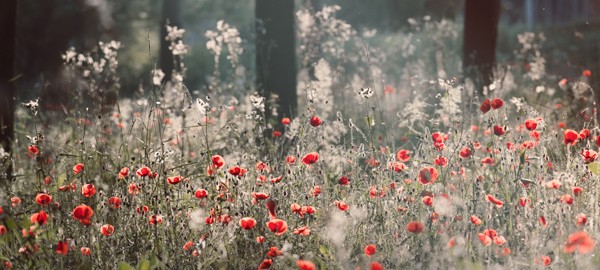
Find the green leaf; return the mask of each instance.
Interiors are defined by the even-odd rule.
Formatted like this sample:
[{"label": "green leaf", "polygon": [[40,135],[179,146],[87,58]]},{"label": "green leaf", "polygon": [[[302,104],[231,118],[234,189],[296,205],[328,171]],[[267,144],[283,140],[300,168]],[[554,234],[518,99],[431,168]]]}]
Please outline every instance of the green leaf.
[{"label": "green leaf", "polygon": [[135,270],[135,268],[129,264],[125,262],[120,262],[118,265],[118,269],[121,270]]},{"label": "green leaf", "polygon": [[598,162],[592,162],[594,163],[590,163],[587,165],[589,170],[594,174],[600,176],[600,163]]},{"label": "green leaf", "polygon": [[149,260],[147,259],[145,259],[141,261],[138,265],[138,270],[150,270],[151,268],[151,264]]}]

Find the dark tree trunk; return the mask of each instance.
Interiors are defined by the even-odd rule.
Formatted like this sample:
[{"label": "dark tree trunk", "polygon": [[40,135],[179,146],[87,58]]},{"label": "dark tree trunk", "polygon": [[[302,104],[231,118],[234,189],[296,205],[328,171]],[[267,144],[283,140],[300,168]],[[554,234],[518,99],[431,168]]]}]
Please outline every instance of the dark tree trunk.
[{"label": "dark tree trunk", "polygon": [[[271,94],[277,94],[279,98],[278,103],[279,118],[296,116],[297,112],[296,75],[295,42],[295,25],[294,0],[256,0],[255,13],[257,21],[256,57],[257,85],[258,89],[268,98]],[[270,110],[266,109],[268,120],[270,117]]]},{"label": "dark tree trunk", "polygon": [[160,22],[161,35],[160,36],[160,68],[165,74],[164,80],[168,82],[171,78],[172,73],[174,69],[177,69],[177,67],[174,63],[173,55],[169,49],[170,43],[164,39],[167,35],[167,31],[166,27],[167,23],[171,26],[175,26],[182,27],[181,18],[181,0],[163,0],[162,13],[162,18]]},{"label": "dark tree trunk", "polygon": [[[15,98],[15,84],[12,80],[15,75],[15,56],[17,0],[2,0],[0,3],[0,37],[3,47],[0,51],[0,80],[0,147],[4,147],[5,151],[10,153],[14,134],[14,120]],[[9,179],[12,172],[10,165],[6,174]]]},{"label": "dark tree trunk", "polygon": [[480,96],[484,86],[491,84],[495,62],[495,58],[496,44],[500,11],[500,0],[466,0],[465,5],[464,39],[463,42],[463,68],[464,76],[470,78],[474,81]]}]

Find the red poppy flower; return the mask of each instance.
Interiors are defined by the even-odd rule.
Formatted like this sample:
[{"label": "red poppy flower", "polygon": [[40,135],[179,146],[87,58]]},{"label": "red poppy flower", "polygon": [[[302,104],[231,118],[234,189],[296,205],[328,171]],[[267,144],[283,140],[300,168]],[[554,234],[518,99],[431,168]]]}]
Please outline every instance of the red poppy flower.
[{"label": "red poppy flower", "polygon": [[282,133],[283,132],[279,131],[276,130],[272,132],[272,136],[276,138],[279,137],[283,136],[282,135]]},{"label": "red poppy flower", "polygon": [[496,125],[496,126],[493,127],[494,134],[498,136],[500,136],[504,135],[506,131],[505,131],[504,127]]},{"label": "red poppy flower", "polygon": [[4,225],[0,225],[0,236],[4,236],[5,235],[7,230],[5,226]]},{"label": "red poppy flower", "polygon": [[28,145],[28,150],[31,154],[36,155],[40,154],[39,153],[39,149],[37,145],[30,145],[29,147]]},{"label": "red poppy flower", "polygon": [[263,243],[264,241],[264,237],[263,236],[260,236],[256,237],[256,242],[259,243]]},{"label": "red poppy flower", "polygon": [[529,203],[530,203],[530,199],[529,199],[526,197],[521,197],[519,200],[519,206],[520,204],[523,208],[524,207]]},{"label": "red poppy flower", "polygon": [[438,157],[434,159],[434,163],[438,166],[444,167],[447,166],[448,162],[448,159],[446,157],[442,156],[438,156]]},{"label": "red poppy flower", "polygon": [[302,158],[302,162],[307,165],[309,165],[313,164],[317,162],[319,158],[319,154],[315,152],[312,152],[307,154]]},{"label": "red poppy flower", "polygon": [[579,231],[581,232],[576,232],[569,235],[567,240],[565,244],[564,251],[566,253],[572,253],[576,251],[582,254],[586,254],[592,252],[595,246],[595,240],[590,237],[585,231]]},{"label": "red poppy flower", "polygon": [[546,216],[540,216],[539,219],[540,224],[541,224],[545,227],[547,227],[547,221],[545,217]]},{"label": "red poppy flower", "polygon": [[282,180],[282,176],[277,176],[279,177],[271,178],[270,181],[272,184],[278,183]]},{"label": "red poppy flower", "polygon": [[173,177],[168,177],[167,180],[168,183],[174,185],[174,184],[178,184],[180,182],[184,179],[182,176],[171,176]]},{"label": "red poppy flower", "polygon": [[334,203],[338,208],[339,210],[343,211],[347,211],[349,209],[349,205],[342,201],[335,201]]},{"label": "red poppy flower", "polygon": [[131,183],[128,187],[128,193],[134,196],[140,193],[140,189],[139,185],[135,183]]},{"label": "red poppy flower", "polygon": [[321,125],[322,123],[323,125],[323,121],[320,118],[316,116],[312,116],[310,119],[310,123],[313,127],[317,127]]},{"label": "red poppy flower", "polygon": [[212,164],[218,168],[220,168],[225,165],[223,164],[225,163],[223,157],[219,155],[213,155],[211,159],[212,160]]},{"label": "red poppy flower", "polygon": [[408,162],[410,159],[411,151],[403,149],[401,149],[397,152],[396,157],[396,159],[399,161],[404,162]]},{"label": "red poppy flower", "polygon": [[368,256],[370,257],[371,256],[375,254],[376,252],[376,245],[372,244],[367,245],[364,249],[364,253]]},{"label": "red poppy flower", "polygon": [[390,163],[390,169],[396,172],[400,172],[404,171],[407,167],[404,163],[395,161]]},{"label": "red poppy flower", "polygon": [[287,231],[288,225],[284,220],[278,219],[273,219],[269,221],[266,224],[269,230],[276,234],[275,235],[279,236],[283,234]]},{"label": "red poppy flower", "polygon": [[571,195],[563,195],[560,197],[560,201],[569,205],[572,205],[573,203],[573,199]]},{"label": "red poppy flower", "polygon": [[251,194],[254,199],[259,200],[264,200],[270,197],[268,194],[260,192],[252,192]]},{"label": "red poppy flower", "polygon": [[594,162],[597,157],[598,157],[598,153],[596,151],[592,150],[583,150],[582,148],[581,152],[580,152],[584,160],[584,163],[588,164],[589,163]]},{"label": "red poppy flower", "polygon": [[80,163],[76,164],[73,168],[73,172],[74,174],[78,174],[82,172],[84,169],[84,164]]},{"label": "red poppy flower", "polygon": [[83,204],[74,208],[72,215],[75,219],[79,220],[81,224],[88,225],[92,222],[90,222],[91,217],[95,214],[92,208],[84,204]]},{"label": "red poppy flower", "polygon": [[576,144],[578,139],[579,139],[579,135],[576,131],[569,129],[568,129],[563,132],[564,139],[564,143],[567,145],[574,145]]},{"label": "red poppy flower", "polygon": [[52,201],[53,200],[51,196],[45,193],[40,193],[36,195],[36,203],[37,203],[42,206],[44,206],[50,204]]},{"label": "red poppy flower", "polygon": [[592,72],[588,69],[587,69],[583,71],[582,74],[582,75],[586,77],[590,77],[592,74]]},{"label": "red poppy flower", "polygon": [[552,180],[546,183],[546,187],[552,189],[559,189],[561,185],[561,182],[555,179],[553,180]]},{"label": "red poppy flower", "polygon": [[484,114],[488,112],[491,108],[491,103],[489,99],[485,99],[480,106],[480,109],[483,113]]},{"label": "red poppy flower", "polygon": [[343,186],[344,185],[348,185],[349,183],[349,181],[348,177],[344,176],[341,176],[338,180],[338,184]]},{"label": "red poppy flower", "polygon": [[449,135],[448,134],[444,134],[439,132],[436,132],[432,133],[432,139],[434,142],[435,143],[442,143],[446,141],[449,137]]},{"label": "red poppy flower", "polygon": [[543,256],[541,257],[542,263],[545,265],[543,266],[548,266],[550,265],[552,261],[550,257],[548,256]]},{"label": "red poppy flower", "polygon": [[162,215],[150,215],[149,218],[149,224],[153,225],[157,225],[162,224],[163,220],[163,219]]},{"label": "red poppy flower", "polygon": [[434,183],[435,181],[438,177],[438,170],[433,167],[424,167],[419,171],[418,175],[418,179],[423,185],[430,184]]},{"label": "red poppy flower", "polygon": [[250,217],[245,217],[241,219],[240,218],[239,224],[242,229],[247,230],[251,230],[257,224],[256,220]]},{"label": "red poppy flower", "polygon": [[208,194],[207,190],[203,189],[197,189],[194,194],[196,198],[200,199],[205,198],[209,195]]},{"label": "red poppy flower", "polygon": [[294,164],[296,161],[296,157],[294,156],[287,156],[286,159],[287,164]]},{"label": "red poppy flower", "polygon": [[306,236],[310,235],[311,230],[307,227],[309,226],[305,226],[298,228],[294,229],[294,230],[293,234],[298,235]]},{"label": "red poppy flower", "polygon": [[277,205],[275,201],[271,199],[269,199],[266,203],[266,205],[265,205],[269,213],[270,218],[272,219],[276,218],[276,213],[275,213]]},{"label": "red poppy flower", "polygon": [[122,200],[118,197],[110,197],[108,200],[108,205],[116,209],[118,209],[122,203]]},{"label": "red poppy flower", "polygon": [[587,216],[585,214],[581,213],[576,216],[576,225],[581,226],[585,225],[587,222]]},{"label": "red poppy flower", "polygon": [[483,223],[482,220],[475,215],[471,215],[470,219],[473,224],[477,225],[481,225]]},{"label": "red poppy flower", "polygon": [[432,206],[434,200],[432,196],[424,196],[422,199],[423,204],[427,206]]},{"label": "red poppy flower", "polygon": [[291,122],[290,118],[284,117],[283,119],[282,117],[281,123],[284,125],[289,125]]},{"label": "red poppy flower", "polygon": [[145,205],[141,206],[140,208],[140,206],[136,207],[136,212],[139,214],[143,214],[148,212],[149,211],[149,207]]},{"label": "red poppy flower", "polygon": [[269,269],[272,265],[272,260],[270,259],[266,259],[262,261],[260,265],[259,264],[258,270],[264,270]]},{"label": "red poppy flower", "polygon": [[82,255],[86,256],[90,256],[91,254],[91,249],[87,247],[82,247],[80,250],[80,251],[82,254]]},{"label": "red poppy flower", "polygon": [[41,210],[40,212],[32,214],[30,217],[30,221],[32,224],[36,224],[42,225],[46,224],[49,216],[48,215],[44,210]]},{"label": "red poppy flower", "polygon": [[572,189],[575,196],[578,196],[582,194],[583,192],[583,188],[579,187],[575,186],[577,187],[573,187]]},{"label": "red poppy flower", "polygon": [[468,147],[464,147],[464,148],[460,150],[459,154],[461,158],[467,158],[471,157],[472,153],[471,149]]},{"label": "red poppy flower", "polygon": [[94,185],[92,184],[86,184],[82,186],[82,195],[88,198],[93,196],[96,192],[96,189]]},{"label": "red poppy flower", "polygon": [[500,108],[504,105],[504,101],[503,100],[498,98],[495,98],[491,100],[490,104],[492,109],[495,110]]},{"label": "red poppy flower", "polygon": [[62,255],[67,255],[69,247],[67,241],[59,241],[57,244],[56,249],[56,253]]},{"label": "red poppy flower", "polygon": [[235,176],[240,176],[240,177],[244,175],[245,174],[247,170],[238,166],[234,166],[234,167],[229,168],[228,172],[232,175]]},{"label": "red poppy flower", "polygon": [[486,158],[482,158],[481,163],[484,164],[492,165],[494,164],[494,160],[493,159],[489,157],[484,157]]},{"label": "red poppy flower", "polygon": [[380,263],[376,262],[372,262],[371,264],[371,268],[369,269],[374,270],[384,270],[383,264],[382,266]]},{"label": "red poppy flower", "polygon": [[424,227],[424,226],[421,222],[415,221],[413,221],[408,223],[406,228],[407,230],[408,231],[412,233],[420,233],[423,231]]},{"label": "red poppy flower", "polygon": [[270,258],[275,258],[275,257],[283,255],[283,252],[276,247],[272,246],[274,247],[270,247],[269,250],[266,255]]},{"label": "red poppy flower", "polygon": [[315,264],[313,262],[305,260],[298,260],[297,259],[296,264],[299,270],[313,270],[317,269]]},{"label": "red poppy flower", "polygon": [[140,168],[136,171],[136,174],[141,177],[145,177],[149,175],[151,172],[150,168],[145,166]]},{"label": "red poppy flower", "polygon": [[129,174],[129,169],[128,167],[124,167],[119,171],[118,176],[119,177],[117,178],[122,179],[128,176]]},{"label": "red poppy flower", "polygon": [[321,186],[317,185],[318,186],[314,186],[311,192],[311,195],[315,197],[316,197],[320,194],[322,190],[321,191]]},{"label": "red poppy flower", "polygon": [[525,121],[525,126],[528,130],[532,131],[536,129],[537,125],[537,120],[533,119],[529,119]]},{"label": "red poppy flower", "polygon": [[486,194],[486,200],[493,204],[497,207],[499,208],[503,206],[504,202],[496,198],[492,195],[488,194],[487,196]]},{"label": "red poppy flower", "polygon": [[109,224],[106,224],[101,227],[101,233],[105,236],[111,236],[114,232],[114,226]]}]

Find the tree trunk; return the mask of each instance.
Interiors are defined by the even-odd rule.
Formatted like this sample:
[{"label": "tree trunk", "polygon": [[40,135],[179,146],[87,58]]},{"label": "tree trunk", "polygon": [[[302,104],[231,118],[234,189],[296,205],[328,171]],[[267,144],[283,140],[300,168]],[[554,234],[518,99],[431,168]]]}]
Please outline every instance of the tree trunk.
[{"label": "tree trunk", "polygon": [[493,70],[495,63],[495,55],[499,16],[500,14],[500,0],[466,0],[465,5],[464,39],[463,42],[463,70],[465,78],[470,78],[474,81],[480,95],[482,95],[483,86],[487,86],[492,82]]},{"label": "tree trunk", "polygon": [[[256,55],[257,87],[264,96],[268,98],[271,94],[275,94],[279,97],[278,104],[279,118],[296,116],[297,112],[296,75],[295,42],[295,25],[294,0],[256,0],[255,15],[257,20],[256,29],[257,33],[256,46]],[[271,113],[269,108],[266,109],[267,119],[271,118]]]},{"label": "tree trunk", "polygon": [[[14,139],[14,128],[15,90],[15,84],[12,80],[15,75],[15,56],[17,0],[4,0],[0,2],[0,39],[4,46],[0,51],[0,85],[0,147],[4,147],[5,151],[10,153],[13,139]],[[12,173],[10,163],[8,167],[6,178],[10,178]]]},{"label": "tree trunk", "polygon": [[160,24],[161,33],[160,36],[160,69],[165,73],[164,81],[168,81],[172,79],[171,78],[173,70],[177,69],[177,65],[175,65],[173,55],[169,49],[170,43],[164,39],[167,35],[167,31],[166,27],[167,23],[171,26],[176,26],[181,27],[181,0],[163,0],[162,13],[162,18]]}]

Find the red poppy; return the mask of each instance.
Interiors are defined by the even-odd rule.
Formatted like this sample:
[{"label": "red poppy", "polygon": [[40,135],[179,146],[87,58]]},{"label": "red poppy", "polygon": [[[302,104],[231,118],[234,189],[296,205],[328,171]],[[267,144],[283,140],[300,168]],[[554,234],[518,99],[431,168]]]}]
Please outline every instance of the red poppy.
[{"label": "red poppy", "polygon": [[574,195],[577,196],[581,195],[583,192],[583,188],[575,186],[575,187],[572,188]]},{"label": "red poppy", "polygon": [[101,233],[105,236],[111,236],[114,232],[114,226],[109,224],[106,224],[101,227]]},{"label": "red poppy", "polygon": [[46,224],[49,216],[48,215],[44,210],[41,210],[40,212],[32,214],[30,217],[30,222],[33,224],[38,223],[36,224],[42,225]]},{"label": "red poppy", "polygon": [[407,230],[408,231],[412,233],[420,233],[423,231],[424,227],[424,226],[421,222],[415,221],[413,221],[408,223],[406,228]]},{"label": "red poppy", "polygon": [[240,177],[244,175],[245,174],[247,170],[238,166],[234,166],[234,167],[229,168],[228,172],[232,175],[235,176],[240,176]]},{"label": "red poppy", "polygon": [[504,104],[504,102],[503,100],[498,98],[495,98],[491,100],[490,105],[491,103],[491,108],[494,110],[501,108]]},{"label": "red poppy", "polygon": [[395,161],[390,163],[390,169],[396,172],[400,172],[404,171],[407,167],[404,163]]},{"label": "red poppy", "polygon": [[149,218],[149,224],[154,225],[162,224],[163,220],[163,219],[162,215],[150,215]]},{"label": "red poppy", "polygon": [[482,220],[475,215],[471,215],[470,219],[473,224],[477,225],[481,225],[483,223]]},{"label": "red poppy", "polygon": [[92,197],[96,192],[96,189],[94,185],[92,184],[86,184],[82,186],[82,195],[88,198]]},{"label": "red poppy", "polygon": [[519,200],[519,206],[520,204],[523,208],[524,207],[529,203],[530,203],[530,199],[529,199],[526,197],[521,197]]},{"label": "red poppy", "polygon": [[256,237],[256,242],[259,243],[263,243],[264,241],[264,237],[263,236],[260,236]]},{"label": "red poppy", "polygon": [[442,156],[438,156],[438,157],[434,159],[434,163],[438,166],[444,167],[447,166],[448,162],[448,159],[446,157]]},{"label": "red poppy", "polygon": [[560,197],[560,201],[569,205],[572,205],[573,203],[573,199],[571,195],[563,195]]},{"label": "red poppy", "polygon": [[311,230],[307,227],[309,226],[305,226],[298,228],[294,229],[294,230],[293,234],[297,235],[301,235],[306,236],[310,235]]},{"label": "red poppy", "polygon": [[582,74],[583,76],[587,77],[591,77],[592,73],[589,69],[587,69],[583,71]]},{"label": "red poppy", "polygon": [[287,164],[294,164],[296,161],[296,157],[294,156],[287,156],[286,159]]},{"label": "red poppy", "polygon": [[372,262],[371,264],[371,268],[369,269],[374,270],[384,270],[383,264],[382,266],[380,263],[376,262]]},{"label": "red poppy", "polygon": [[246,230],[250,230],[257,224],[256,220],[250,217],[245,217],[241,219],[240,218],[239,224],[242,229]]},{"label": "red poppy", "polygon": [[316,116],[312,116],[310,119],[310,123],[313,127],[317,127],[321,125],[322,123],[323,125],[323,121],[320,118]]},{"label": "red poppy", "polygon": [[79,220],[82,224],[87,225],[88,225],[92,222],[90,222],[91,217],[95,214],[92,208],[84,204],[83,204],[74,208],[72,215],[75,219]]},{"label": "red poppy", "polygon": [[151,174],[151,171],[149,167],[144,167],[146,166],[139,168],[136,172],[137,175],[141,177],[145,177]]},{"label": "red poppy", "polygon": [[532,131],[536,129],[537,125],[537,120],[533,119],[529,119],[525,121],[525,126],[528,130]]},{"label": "red poppy", "polygon": [[364,249],[364,253],[368,256],[370,257],[371,256],[375,254],[376,252],[376,245],[372,244],[367,245]]},{"label": "red poppy", "polygon": [[73,168],[73,172],[74,174],[78,174],[82,172],[84,169],[84,164],[80,163],[76,164]]},{"label": "red poppy", "polygon": [[268,194],[260,192],[252,192],[251,194],[254,199],[259,200],[264,200],[270,197]]},{"label": "red poppy", "polygon": [[272,260],[270,259],[266,259],[262,261],[258,268],[258,270],[264,270],[269,269],[272,265]]},{"label": "red poppy", "polygon": [[347,176],[341,176],[338,180],[338,184],[344,186],[342,185],[347,185],[349,184],[349,180]]},{"label": "red poppy", "polygon": [[273,246],[269,248],[269,250],[266,255],[270,258],[275,258],[275,257],[283,255],[283,252],[276,247]]},{"label": "red poppy", "polygon": [[140,206],[136,207],[136,212],[139,214],[143,214],[148,212],[149,211],[149,207],[145,205],[141,206],[140,208]]},{"label": "red poppy", "polygon": [[7,230],[5,226],[4,225],[0,225],[0,236],[4,236],[6,234],[6,230]]},{"label": "red poppy", "polygon": [[116,209],[118,209],[122,203],[122,200],[118,197],[110,197],[108,200],[108,205]]},{"label": "red poppy", "polygon": [[545,227],[547,227],[547,221],[545,217],[546,216],[540,216],[539,219],[540,224],[541,224]]},{"label": "red poppy", "polygon": [[53,198],[49,195],[45,193],[40,193],[36,195],[36,203],[37,203],[42,206],[44,206],[49,204],[52,202]]},{"label": "red poppy", "polygon": [[212,161],[212,163],[216,168],[220,168],[225,165],[223,164],[225,163],[223,157],[219,155],[213,155],[211,159]]},{"label": "red poppy", "polygon": [[121,179],[122,179],[128,176],[129,174],[129,169],[128,167],[124,167],[119,171],[118,178]]},{"label": "red poppy", "polygon": [[548,266],[550,265],[552,261],[550,257],[548,256],[543,256],[541,257],[542,263],[545,265],[543,266]]},{"label": "red poppy", "polygon": [[207,190],[203,189],[197,189],[194,194],[196,198],[200,199],[205,198],[209,195],[208,194]]},{"label": "red poppy", "polygon": [[185,179],[181,176],[171,176],[173,177],[168,177],[167,180],[168,183],[173,185],[178,183],[182,181],[183,180]]},{"label": "red poppy", "polygon": [[140,186],[139,185],[135,183],[131,183],[128,187],[128,193],[134,196],[138,194],[139,194],[140,190]]},{"label": "red poppy", "polygon": [[396,159],[399,161],[404,162],[408,162],[410,159],[411,151],[403,149],[401,149],[397,152],[396,157]]},{"label": "red poppy", "polygon": [[496,125],[496,126],[493,127],[494,134],[498,136],[500,136],[504,135],[506,131],[505,131],[504,127]]},{"label": "red poppy", "polygon": [[315,197],[319,195],[320,194],[322,190],[321,191],[321,186],[317,185],[318,186],[314,186],[311,192],[311,195]]},{"label": "red poppy", "polygon": [[432,139],[434,142],[435,143],[442,143],[446,141],[449,137],[449,135],[448,134],[444,134],[439,132],[436,132],[432,133]]},{"label": "red poppy", "polygon": [[319,154],[315,152],[312,152],[307,154],[302,158],[302,162],[307,165],[309,165],[313,164],[317,162],[319,158]]},{"label": "red poppy", "polygon": [[581,226],[585,225],[587,222],[587,216],[585,214],[581,213],[576,216],[576,225]]},{"label": "red poppy", "polygon": [[276,138],[276,137],[280,137],[282,136],[282,132],[280,131],[275,130],[275,131],[272,132],[272,136]]},{"label": "red poppy", "polygon": [[67,255],[69,247],[67,241],[59,241],[57,244],[56,249],[56,253],[62,255]]},{"label": "red poppy", "polygon": [[284,125],[289,125],[291,122],[290,118],[284,117],[283,119],[282,117],[281,123]]},{"label": "red poppy", "polygon": [[418,176],[418,180],[424,185],[431,184],[435,182],[435,181],[438,177],[438,170],[433,167],[424,167],[419,171]]},{"label": "red poppy", "polygon": [[338,208],[339,210],[343,211],[347,211],[349,209],[349,205],[342,201],[335,201],[334,203]]},{"label": "red poppy", "polygon": [[579,133],[576,132],[576,131],[569,129],[568,129],[563,132],[564,139],[564,143],[567,145],[574,145],[576,144],[578,139],[579,139]]},{"label": "red poppy", "polygon": [[86,256],[90,256],[91,254],[91,249],[87,247],[81,247],[80,251],[82,254],[82,255]]},{"label": "red poppy", "polygon": [[313,270],[317,269],[316,265],[313,262],[305,260],[298,260],[297,259],[296,264],[299,270]]},{"label": "red poppy", "polygon": [[580,153],[582,156],[584,160],[584,163],[588,164],[589,163],[594,162],[597,157],[598,157],[598,153],[596,151],[592,150],[584,150],[582,149]]},{"label": "red poppy", "polygon": [[497,207],[499,208],[503,206],[504,202],[496,198],[492,195],[488,194],[487,196],[486,194],[486,200],[493,204]]},{"label": "red poppy", "polygon": [[564,251],[566,253],[572,253],[576,251],[582,254],[586,254],[592,252],[595,246],[595,240],[590,237],[585,231],[579,231],[581,232],[576,232],[569,235],[567,240],[565,244]]},{"label": "red poppy", "polygon": [[459,154],[461,158],[467,158],[471,157],[472,153],[471,149],[468,147],[464,147],[464,148],[460,150]]},{"label": "red poppy", "polygon": [[39,149],[37,145],[30,145],[29,147],[28,145],[28,150],[31,154],[36,155],[40,154],[39,153]]},{"label": "red poppy", "polygon": [[269,199],[266,203],[266,205],[265,205],[269,213],[270,218],[272,219],[276,218],[276,213],[275,213],[277,205],[275,201],[271,199]]},{"label": "red poppy", "polygon": [[480,106],[480,109],[483,113],[484,114],[488,112],[491,108],[491,103],[489,99],[485,99]]},{"label": "red poppy", "polygon": [[422,199],[423,204],[427,206],[432,206],[434,200],[432,196],[424,196]]},{"label": "red poppy", "polygon": [[266,224],[269,230],[276,234],[275,235],[279,236],[283,234],[287,231],[288,225],[284,220],[278,219],[273,219],[269,221]]},{"label": "red poppy", "polygon": [[484,164],[492,165],[494,164],[494,160],[493,159],[489,157],[486,157],[481,159],[481,163]]},{"label": "red poppy", "polygon": [[546,183],[546,187],[552,189],[559,189],[561,186],[561,182],[559,180],[553,179],[555,180],[552,180]]}]

